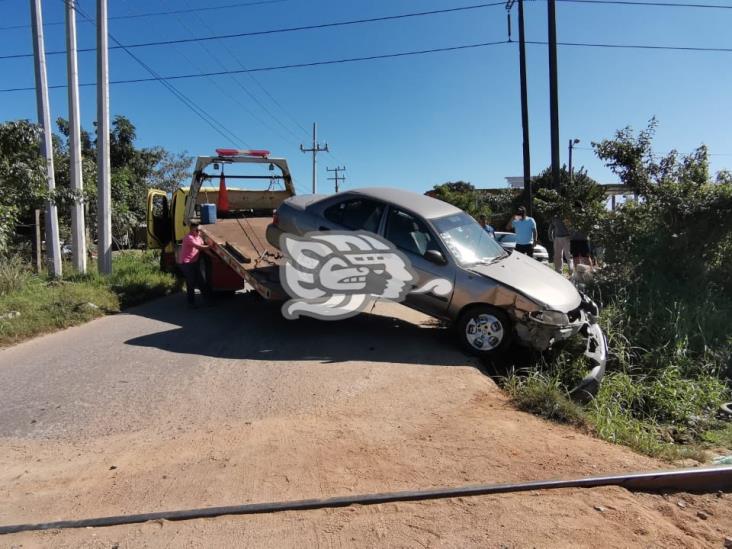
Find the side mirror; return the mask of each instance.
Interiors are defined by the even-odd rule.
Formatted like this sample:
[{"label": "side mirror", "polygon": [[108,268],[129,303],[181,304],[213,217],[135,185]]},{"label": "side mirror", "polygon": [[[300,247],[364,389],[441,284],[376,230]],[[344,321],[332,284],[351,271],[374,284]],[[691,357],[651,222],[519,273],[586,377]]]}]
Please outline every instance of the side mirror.
[{"label": "side mirror", "polygon": [[446,265],[447,261],[441,252],[437,250],[432,249],[425,251],[424,258],[433,263],[440,265]]}]

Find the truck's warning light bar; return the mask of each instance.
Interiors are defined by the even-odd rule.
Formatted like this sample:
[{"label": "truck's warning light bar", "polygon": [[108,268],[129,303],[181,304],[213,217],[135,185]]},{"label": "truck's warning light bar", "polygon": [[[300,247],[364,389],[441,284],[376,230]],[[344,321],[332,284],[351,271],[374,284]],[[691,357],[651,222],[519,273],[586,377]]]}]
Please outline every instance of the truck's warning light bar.
[{"label": "truck's warning light bar", "polygon": [[216,149],[216,154],[222,157],[243,156],[251,156],[255,157],[266,158],[270,155],[270,151],[266,150],[243,150],[235,149],[220,148]]}]

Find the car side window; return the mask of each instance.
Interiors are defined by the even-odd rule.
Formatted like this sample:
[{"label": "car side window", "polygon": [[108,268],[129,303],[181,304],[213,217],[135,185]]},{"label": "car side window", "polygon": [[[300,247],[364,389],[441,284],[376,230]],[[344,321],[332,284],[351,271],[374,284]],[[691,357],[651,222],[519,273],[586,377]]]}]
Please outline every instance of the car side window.
[{"label": "car side window", "polygon": [[440,250],[432,234],[427,227],[422,221],[410,214],[391,207],[388,216],[386,230],[386,238],[398,248],[402,250],[422,257],[429,250]]},{"label": "car side window", "polygon": [[324,213],[325,218],[332,222],[352,230],[362,230],[377,233],[379,225],[384,208],[383,204],[375,201],[363,199],[351,199],[336,204],[326,209]]}]

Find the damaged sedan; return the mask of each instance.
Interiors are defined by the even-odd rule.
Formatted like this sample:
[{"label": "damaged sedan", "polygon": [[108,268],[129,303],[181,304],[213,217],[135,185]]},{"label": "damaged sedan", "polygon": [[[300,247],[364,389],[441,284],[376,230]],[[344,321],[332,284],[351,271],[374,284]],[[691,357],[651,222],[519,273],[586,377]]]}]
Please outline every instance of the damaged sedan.
[{"label": "damaged sedan", "polygon": [[472,354],[486,358],[506,351],[514,342],[542,352],[578,334],[586,340],[585,354],[594,365],[575,392],[594,393],[604,373],[607,354],[606,339],[597,322],[598,308],[587,296],[579,292],[569,280],[531,258],[518,252],[508,253],[470,216],[454,206],[427,196],[391,188],[368,188],[328,195],[295,196],[283,201],[267,231],[267,240],[277,248],[283,233],[302,236],[315,231],[340,230],[367,231],[383,237],[408,259],[417,277],[415,287],[423,287],[433,281],[448,280],[453,285],[450,292],[411,292],[403,304],[439,319],[451,322],[463,347]]}]

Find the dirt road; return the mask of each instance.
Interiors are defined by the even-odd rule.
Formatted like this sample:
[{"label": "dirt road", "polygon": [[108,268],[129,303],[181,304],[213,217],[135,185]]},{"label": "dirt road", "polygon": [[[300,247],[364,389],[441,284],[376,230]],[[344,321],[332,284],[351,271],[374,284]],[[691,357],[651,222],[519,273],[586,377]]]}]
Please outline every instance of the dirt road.
[{"label": "dirt road", "polygon": [[[275,307],[246,294],[213,308],[189,311],[179,295],[0,351],[0,524],[57,520],[106,515],[481,483],[532,480],[659,468],[667,465],[514,410],[493,382],[453,345],[449,334],[416,313],[396,305],[379,305],[373,313],[341,322],[285,321]],[[724,535],[732,535],[731,496],[637,496],[618,488],[495,496],[281,514],[106,528],[17,534],[0,538],[0,546],[136,547],[201,546],[548,546],[721,546]]]}]

